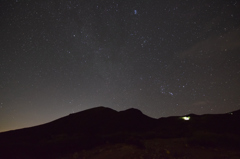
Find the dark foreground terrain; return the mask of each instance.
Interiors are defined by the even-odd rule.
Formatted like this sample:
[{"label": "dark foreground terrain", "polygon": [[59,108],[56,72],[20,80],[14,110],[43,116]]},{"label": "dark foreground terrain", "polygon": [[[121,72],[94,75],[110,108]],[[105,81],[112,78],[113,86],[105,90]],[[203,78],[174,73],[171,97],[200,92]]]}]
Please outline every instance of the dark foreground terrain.
[{"label": "dark foreground terrain", "polygon": [[118,112],[109,108],[101,107],[91,109],[87,110],[64,117],[49,123],[29,128],[22,129],[0,133],[0,158],[7,159],[26,159],[31,158],[40,159],[44,158],[59,159],[85,159],[97,158],[101,159],[112,158],[117,159],[123,158],[135,159],[133,158],[152,159],[203,159],[240,159],[240,129],[239,125],[240,117],[240,110],[229,113],[214,115],[197,115],[191,114],[184,117],[173,117],[154,119],[147,116],[137,109],[130,109]]}]

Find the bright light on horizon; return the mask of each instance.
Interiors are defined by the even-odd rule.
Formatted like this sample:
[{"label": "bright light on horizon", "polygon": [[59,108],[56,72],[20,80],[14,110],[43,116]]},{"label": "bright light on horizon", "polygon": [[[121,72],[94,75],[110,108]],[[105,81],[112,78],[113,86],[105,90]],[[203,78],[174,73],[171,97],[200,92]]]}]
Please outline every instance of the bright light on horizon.
[{"label": "bright light on horizon", "polygon": [[188,116],[189,117],[185,116],[183,117],[181,117],[181,119],[186,120],[190,120],[190,117]]}]

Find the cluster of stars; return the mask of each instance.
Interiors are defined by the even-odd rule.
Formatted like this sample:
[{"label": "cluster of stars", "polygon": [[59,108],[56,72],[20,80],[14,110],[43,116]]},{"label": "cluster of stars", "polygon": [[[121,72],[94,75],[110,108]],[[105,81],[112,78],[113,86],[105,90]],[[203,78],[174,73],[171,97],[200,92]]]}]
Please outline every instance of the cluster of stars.
[{"label": "cluster of stars", "polygon": [[125,1],[109,1],[103,4],[97,1],[81,2],[74,0],[63,2],[52,2],[19,1],[14,2],[7,2],[3,5],[1,17],[3,25],[1,30],[2,44],[2,55],[0,65],[1,85],[0,104],[0,116],[7,120],[6,125],[10,123],[9,116],[15,116],[17,120],[22,113],[31,118],[32,114],[39,114],[39,119],[36,123],[46,122],[67,114],[102,105],[118,110],[136,107],[152,117],[156,117],[186,114],[190,112],[200,114],[211,112],[220,113],[234,110],[239,108],[239,102],[240,86],[238,81],[240,77],[239,64],[239,39],[235,37],[239,34],[239,4],[234,1],[224,2],[209,2],[195,1],[194,3],[186,1],[182,2],[158,1],[139,2]]}]

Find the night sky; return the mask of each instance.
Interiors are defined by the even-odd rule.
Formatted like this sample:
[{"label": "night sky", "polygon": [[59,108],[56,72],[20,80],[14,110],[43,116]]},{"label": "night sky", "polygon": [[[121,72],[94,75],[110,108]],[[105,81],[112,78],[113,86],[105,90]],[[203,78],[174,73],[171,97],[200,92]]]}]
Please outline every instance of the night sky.
[{"label": "night sky", "polygon": [[148,116],[156,118],[179,115],[224,113],[240,109],[240,1],[232,0],[168,0],[164,1],[152,0],[60,0],[45,1],[15,0],[0,0],[0,7],[0,99],[0,131],[4,131],[37,125],[48,122],[72,113],[99,106],[105,106],[119,111],[133,107],[138,109]]}]

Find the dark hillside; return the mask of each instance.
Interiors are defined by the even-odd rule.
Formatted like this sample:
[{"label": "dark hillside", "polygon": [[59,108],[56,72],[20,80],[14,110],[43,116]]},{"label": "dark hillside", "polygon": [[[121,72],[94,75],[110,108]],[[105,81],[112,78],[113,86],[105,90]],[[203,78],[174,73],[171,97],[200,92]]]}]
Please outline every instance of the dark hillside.
[{"label": "dark hillside", "polygon": [[109,108],[103,107],[99,107],[72,114],[67,116],[45,124],[33,127],[0,133],[0,158],[33,158],[56,158],[70,154],[76,151],[87,149],[91,149],[98,146],[109,144],[120,144],[134,145],[141,149],[145,149],[145,144],[147,139],[153,140],[159,138],[163,139],[186,138],[189,144],[208,146],[224,146],[240,148],[239,140],[240,142],[240,129],[239,125],[240,117],[240,111],[236,111],[224,114],[216,114],[200,115],[190,114],[185,117],[171,117],[155,119],[148,117],[138,110],[133,108],[123,111],[118,112]]}]

